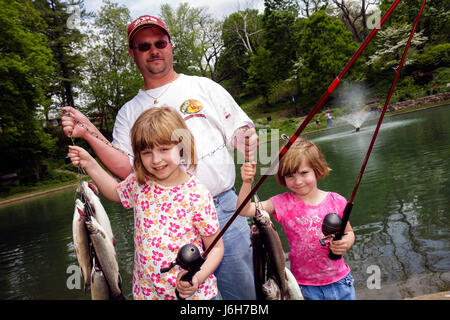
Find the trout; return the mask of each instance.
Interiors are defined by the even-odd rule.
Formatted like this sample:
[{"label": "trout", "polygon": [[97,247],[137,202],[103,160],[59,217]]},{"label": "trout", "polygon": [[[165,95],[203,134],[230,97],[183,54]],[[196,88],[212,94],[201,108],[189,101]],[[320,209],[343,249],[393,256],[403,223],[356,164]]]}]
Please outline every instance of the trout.
[{"label": "trout", "polygon": [[113,243],[104,229],[98,222],[95,217],[91,217],[90,221],[86,221],[85,224],[88,230],[90,238],[94,248],[96,258],[103,272],[105,278],[107,282],[113,299],[124,299],[121,288],[121,278],[119,272],[118,260]]},{"label": "trout", "polygon": [[287,291],[285,269],[285,254],[279,236],[272,223],[269,215],[265,210],[256,209],[256,214],[254,219],[255,223],[259,230],[262,244],[266,253],[267,267],[267,278],[273,278],[276,282],[280,290],[282,299],[287,296]]},{"label": "trout", "polygon": [[301,291],[298,283],[291,271],[286,267],[285,270],[287,288],[288,296],[286,299],[291,300],[302,300],[304,299],[301,293]]},{"label": "trout", "polygon": [[101,269],[94,261],[94,265],[92,269],[91,276],[92,281],[91,290],[91,294],[92,300],[109,300],[110,298],[110,294],[108,284],[102,270]]},{"label": "trout", "polygon": [[99,223],[103,228],[106,233],[107,233],[113,244],[115,247],[115,241],[112,230],[109,218],[98,196],[98,191],[96,187],[92,184],[85,181],[81,181],[79,185],[77,190],[81,195],[84,200],[89,203],[89,206],[92,210],[92,214]]},{"label": "trout", "polygon": [[86,219],[86,215],[84,211],[84,204],[78,199],[76,199],[72,226],[74,247],[76,255],[79,265],[81,269],[84,280],[84,292],[86,293],[90,290],[91,284],[91,260],[89,248],[89,237],[85,225]]},{"label": "trout", "polygon": [[262,286],[265,281],[266,265],[265,256],[265,252],[263,247],[260,233],[258,228],[254,223],[250,227],[250,236],[253,249],[253,258],[254,280],[257,300],[264,300],[265,296],[262,290]]},{"label": "trout", "polygon": [[271,278],[269,278],[262,286],[262,290],[266,298],[266,300],[281,300],[281,294],[280,289],[277,284],[276,281]]}]

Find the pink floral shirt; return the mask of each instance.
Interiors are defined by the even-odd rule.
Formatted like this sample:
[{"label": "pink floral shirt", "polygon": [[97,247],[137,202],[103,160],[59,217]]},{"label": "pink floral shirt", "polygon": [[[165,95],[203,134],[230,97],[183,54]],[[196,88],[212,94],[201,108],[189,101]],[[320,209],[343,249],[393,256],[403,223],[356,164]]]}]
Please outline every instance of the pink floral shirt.
[{"label": "pink floral shirt", "polygon": [[347,203],[346,199],[337,193],[329,192],[324,200],[316,206],[308,205],[298,198],[291,192],[287,192],[271,198],[273,204],[276,212],[274,215],[275,220],[281,223],[287,236],[290,248],[289,257],[291,264],[291,270],[300,285],[310,285],[319,286],[333,283],[345,277],[350,271],[349,266],[344,263],[344,259],[332,260],[328,258],[329,246],[323,247],[318,240],[324,236],[321,230],[324,217],[329,213],[337,213],[342,219],[343,211]]},{"label": "pink floral shirt", "polygon": [[[133,299],[164,299],[168,300],[175,299],[176,278],[181,268],[176,266],[166,273],[160,273],[160,268],[165,267],[175,260],[179,248],[186,244],[191,243],[197,246],[202,253],[202,243],[201,236],[211,236],[219,230],[219,225],[213,200],[208,190],[201,184],[195,176],[191,176],[188,182],[174,187],[165,187],[149,179],[144,185],[138,183],[133,173],[118,185],[117,190],[123,206],[128,209],[134,207],[134,246]],[[212,273],[199,287],[191,299],[210,299],[217,295],[217,286],[216,279]]]}]

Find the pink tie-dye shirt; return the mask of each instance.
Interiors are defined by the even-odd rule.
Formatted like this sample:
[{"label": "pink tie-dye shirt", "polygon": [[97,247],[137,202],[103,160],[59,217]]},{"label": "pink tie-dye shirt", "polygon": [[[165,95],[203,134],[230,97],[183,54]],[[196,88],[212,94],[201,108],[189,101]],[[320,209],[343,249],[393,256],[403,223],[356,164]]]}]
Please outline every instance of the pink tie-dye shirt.
[{"label": "pink tie-dye shirt", "polygon": [[324,236],[321,230],[324,217],[329,213],[337,213],[342,219],[343,211],[347,203],[346,199],[337,193],[329,192],[324,200],[316,206],[308,205],[298,198],[291,192],[287,192],[271,198],[276,213],[274,215],[275,220],[281,223],[283,227],[289,243],[290,248],[289,257],[291,265],[291,270],[300,285],[312,285],[317,286],[331,284],[345,277],[350,271],[349,266],[344,263],[344,259],[332,260],[328,258],[329,246],[323,247],[318,240]]},{"label": "pink tie-dye shirt", "polygon": [[[160,269],[167,266],[176,259],[179,248],[186,244],[192,243],[203,253],[201,236],[211,236],[219,230],[219,225],[213,200],[208,190],[198,180],[195,176],[191,176],[188,182],[172,187],[165,187],[151,180],[142,185],[138,183],[134,174],[130,175],[116,187],[122,203],[125,208],[134,208],[134,249],[133,292],[133,299],[156,299],[174,300],[177,275],[181,271],[180,267],[176,266],[166,273],[161,273]],[[212,273],[199,287],[191,299],[211,299],[217,295],[217,286],[216,279]]]}]

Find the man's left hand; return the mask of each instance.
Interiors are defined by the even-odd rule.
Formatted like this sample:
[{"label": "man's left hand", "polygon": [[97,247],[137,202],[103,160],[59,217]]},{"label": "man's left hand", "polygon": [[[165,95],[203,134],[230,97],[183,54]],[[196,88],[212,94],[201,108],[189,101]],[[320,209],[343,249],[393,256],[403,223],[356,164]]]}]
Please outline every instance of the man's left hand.
[{"label": "man's left hand", "polygon": [[259,138],[256,132],[255,128],[246,126],[239,128],[236,132],[234,136],[234,145],[236,149],[244,154],[246,161],[254,161],[256,151],[258,147]]}]

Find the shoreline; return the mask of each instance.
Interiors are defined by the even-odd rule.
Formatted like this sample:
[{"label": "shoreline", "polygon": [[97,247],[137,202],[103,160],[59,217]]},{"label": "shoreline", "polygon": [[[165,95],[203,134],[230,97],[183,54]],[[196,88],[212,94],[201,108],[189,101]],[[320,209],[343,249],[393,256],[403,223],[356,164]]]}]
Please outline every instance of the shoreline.
[{"label": "shoreline", "polygon": [[42,196],[52,193],[53,193],[76,187],[78,183],[76,184],[72,184],[61,187],[59,187],[52,189],[47,190],[20,196],[6,200],[4,200],[0,201],[0,208],[8,205],[11,204],[25,200]]},{"label": "shoreline", "polygon": [[[0,200],[0,208],[14,203],[33,198],[46,195],[52,193],[65,190],[71,188],[75,188],[77,184],[70,184],[65,186],[47,190],[45,191],[37,192],[21,196],[19,196],[6,200]],[[417,112],[419,111],[432,109],[436,108],[449,106],[450,102],[446,102],[437,105],[429,106],[425,106],[422,108],[418,108],[413,110],[403,109],[402,111],[391,114],[386,114],[385,117],[394,117],[400,115]],[[324,128],[311,131],[301,134],[306,135],[313,133],[323,132],[337,127],[332,127],[330,128]],[[265,143],[269,143],[270,140],[262,142]]]}]

